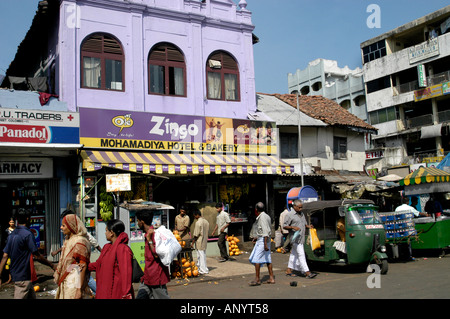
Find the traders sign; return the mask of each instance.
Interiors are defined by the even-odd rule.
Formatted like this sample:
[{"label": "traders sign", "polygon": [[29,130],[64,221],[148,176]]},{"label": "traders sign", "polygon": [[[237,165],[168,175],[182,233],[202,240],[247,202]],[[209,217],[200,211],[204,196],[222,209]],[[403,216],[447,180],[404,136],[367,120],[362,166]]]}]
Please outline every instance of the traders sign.
[{"label": "traders sign", "polygon": [[53,178],[53,160],[50,158],[44,158],[6,157],[2,157],[0,160],[0,179],[14,179],[47,178]]},{"label": "traders sign", "polygon": [[80,142],[86,147],[120,149],[149,150],[185,152],[208,152],[262,154],[277,154],[277,147],[276,124],[271,122],[254,121],[239,119],[178,115],[174,114],[163,114],[114,110],[106,110],[86,108],[79,108],[80,118]]},{"label": "traders sign", "polygon": [[79,143],[79,118],[78,113],[43,111],[20,109],[8,109],[0,108],[0,142],[19,143]]}]

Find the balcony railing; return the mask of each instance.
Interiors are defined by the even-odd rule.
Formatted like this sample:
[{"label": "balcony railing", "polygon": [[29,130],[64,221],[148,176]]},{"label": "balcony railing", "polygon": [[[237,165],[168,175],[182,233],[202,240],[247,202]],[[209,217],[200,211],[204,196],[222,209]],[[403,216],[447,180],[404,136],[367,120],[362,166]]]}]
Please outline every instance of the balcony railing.
[{"label": "balcony railing", "polygon": [[393,91],[395,96],[396,95],[397,95],[414,91],[419,89],[418,85],[418,81],[417,80],[415,81],[410,82],[395,86]]},{"label": "balcony railing", "polygon": [[430,86],[436,85],[439,84],[450,81],[450,71],[447,71],[427,77],[427,85]]},{"label": "balcony railing", "polygon": [[439,123],[445,122],[449,122],[450,120],[450,110],[445,110],[447,111],[438,112],[438,117]]},{"label": "balcony railing", "polygon": [[[427,77],[427,86],[431,86],[441,84],[450,81],[450,71],[447,71]],[[395,96],[396,95],[406,93],[417,90],[419,89],[418,84],[418,80],[414,81],[395,86],[393,91]]]},{"label": "balcony railing", "polygon": [[433,123],[433,121],[432,114],[429,114],[425,115],[412,118],[409,118],[407,121],[407,126],[405,127],[410,128],[421,127],[427,125],[432,125]]},{"label": "balcony railing", "polygon": [[[433,118],[432,114],[428,114],[426,115],[420,116],[407,119],[406,121],[406,125],[403,129],[400,127],[397,128],[400,130],[414,128],[420,127],[433,124]],[[438,113],[438,121],[439,123],[450,122],[450,110],[445,110],[447,111],[442,111]]]}]

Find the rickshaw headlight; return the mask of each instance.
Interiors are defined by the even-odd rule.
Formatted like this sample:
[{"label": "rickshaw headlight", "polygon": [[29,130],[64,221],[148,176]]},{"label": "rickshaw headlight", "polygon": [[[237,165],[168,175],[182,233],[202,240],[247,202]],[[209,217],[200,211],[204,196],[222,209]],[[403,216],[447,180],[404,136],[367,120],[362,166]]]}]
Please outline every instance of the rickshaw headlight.
[{"label": "rickshaw headlight", "polygon": [[380,246],[380,251],[384,253],[386,252],[386,246]]}]

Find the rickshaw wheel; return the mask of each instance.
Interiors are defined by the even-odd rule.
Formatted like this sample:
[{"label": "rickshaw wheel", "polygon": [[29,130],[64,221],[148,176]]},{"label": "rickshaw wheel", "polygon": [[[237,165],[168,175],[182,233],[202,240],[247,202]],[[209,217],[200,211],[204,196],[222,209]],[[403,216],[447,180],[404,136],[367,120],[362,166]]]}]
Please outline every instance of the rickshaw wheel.
[{"label": "rickshaw wheel", "polygon": [[[388,263],[389,262],[385,259],[381,260],[379,260],[371,262],[371,265],[376,265],[378,266],[380,270],[380,274],[383,275],[387,274],[389,266]],[[375,269],[372,268],[373,272],[375,272]]]},{"label": "rickshaw wheel", "polygon": [[387,274],[389,266],[388,265],[388,261],[385,259],[381,261],[381,272],[379,272],[383,275]]}]

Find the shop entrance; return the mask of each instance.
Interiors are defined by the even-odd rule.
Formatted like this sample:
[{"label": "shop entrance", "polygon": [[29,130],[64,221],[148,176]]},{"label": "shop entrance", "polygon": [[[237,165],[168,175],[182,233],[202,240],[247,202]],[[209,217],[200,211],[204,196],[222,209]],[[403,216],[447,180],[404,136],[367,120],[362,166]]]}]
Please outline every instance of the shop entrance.
[{"label": "shop entrance", "polygon": [[29,227],[35,237],[36,244],[42,254],[46,255],[46,211],[46,190],[48,186],[48,182],[43,180],[37,181],[21,181],[1,182],[0,187],[0,201],[2,204],[2,209],[0,212],[1,240],[1,247],[3,248],[6,242],[6,230],[9,226],[9,221],[20,208],[28,209],[31,213],[31,218]]}]

